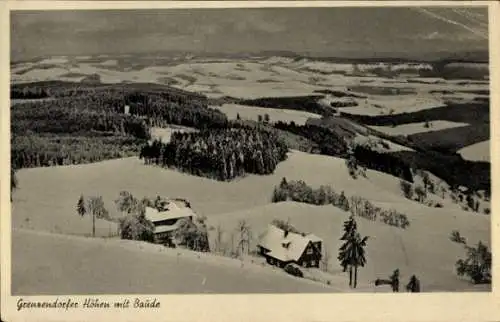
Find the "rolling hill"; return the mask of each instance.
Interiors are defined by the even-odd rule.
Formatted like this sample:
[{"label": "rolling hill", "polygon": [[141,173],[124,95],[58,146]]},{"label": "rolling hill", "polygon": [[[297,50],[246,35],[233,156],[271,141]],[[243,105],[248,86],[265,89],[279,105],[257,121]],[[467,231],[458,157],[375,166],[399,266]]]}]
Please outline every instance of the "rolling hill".
[{"label": "rolling hill", "polygon": [[[490,182],[489,163],[465,161],[480,159],[489,152],[489,96],[486,63],[473,65],[479,71],[475,80],[437,75],[422,77],[433,62],[359,62],[299,57],[204,57],[158,58],[153,62],[137,56],[54,57],[11,64],[13,93],[18,96],[12,103],[14,132],[24,136],[21,119],[35,128],[16,153],[19,164],[33,166],[48,154],[43,145],[27,157],[33,138],[46,140],[60,166],[17,170],[19,188],[14,192],[12,210],[13,238],[13,291],[19,294],[177,293],[348,292],[346,275],[340,271],[336,258],[343,222],[349,214],[332,206],[315,206],[293,202],[270,203],[273,189],[283,179],[304,181],[313,188],[326,185],[348,197],[359,196],[384,209],[393,209],[405,214],[412,225],[405,230],[358,218],[360,233],[370,236],[367,248],[367,266],[360,270],[358,291],[381,292],[388,290],[373,288],[373,279],[386,277],[398,267],[404,283],[413,273],[420,277],[424,291],[489,291],[490,285],[473,285],[456,275],[454,263],[466,255],[463,246],[450,240],[451,231],[458,230],[471,245],[481,241],[490,246],[490,216],[463,210],[464,204],[452,201],[450,190],[462,184],[486,190]],[[138,198],[158,196],[187,199],[197,213],[207,216],[210,241],[214,242],[216,226],[224,232],[224,242],[228,244],[240,220],[246,220],[254,234],[253,247],[258,236],[273,219],[290,220],[294,226],[322,237],[330,259],[327,276],[330,285],[298,279],[259,263],[255,258],[240,260],[118,239],[116,222],[97,219],[97,238],[88,238],[92,225],[90,216],[77,216],[76,206],[79,196],[101,196],[112,218],[120,218],[113,202],[124,189]],[[269,175],[246,175],[231,181],[218,181],[143,163],[137,156],[123,158],[124,145],[119,137],[108,146],[99,144],[87,165],[69,158],[61,148],[78,136],[84,123],[86,150],[97,138],[93,123],[100,123],[102,142],[125,131],[122,108],[125,101],[130,102],[139,128],[152,131],[143,135],[141,145],[152,135],[168,142],[174,131],[206,131],[204,121],[220,127],[242,125],[252,129],[273,127],[296,145],[305,145],[302,153],[289,145],[288,157]],[[441,208],[430,207],[404,197],[400,185],[401,167],[418,185],[423,182],[415,170],[425,170],[446,192],[429,193],[429,199],[440,204]],[[354,179],[349,175],[345,160],[347,144],[351,141],[378,152],[373,156],[368,153],[366,175]],[[63,118],[69,116],[72,133],[51,118],[54,110]],[[97,162],[99,154],[112,149],[116,159]],[[270,114],[271,124],[255,122],[259,115]],[[82,99],[79,106],[66,104],[80,95]],[[488,210],[490,205],[483,197],[481,207]],[[233,121],[238,113],[242,119],[241,124]],[[138,155],[138,149],[132,150],[128,155]],[[376,167],[387,162],[390,168]],[[452,69],[461,69],[455,61]]]},{"label": "rolling hill", "polygon": [[[90,218],[79,218],[76,213],[76,202],[80,193],[87,195],[102,195],[112,216],[121,216],[114,208],[113,201],[121,190],[127,190],[139,197],[157,195],[187,198],[196,211],[208,217],[208,225],[214,227],[219,226],[228,233],[234,230],[239,219],[248,221],[256,237],[274,218],[289,219],[296,226],[314,233],[323,238],[333,257],[330,263],[334,278],[343,280],[334,259],[339,242],[342,222],[348,214],[330,206],[314,206],[292,203],[269,204],[273,188],[282,178],[302,180],[313,186],[330,185],[337,191],[345,191],[347,196],[358,195],[369,199],[379,206],[385,208],[392,208],[406,213],[412,225],[406,230],[401,230],[375,222],[359,219],[360,231],[364,234],[372,236],[367,250],[369,265],[360,272],[360,284],[371,291],[370,284],[376,277],[384,277],[396,268],[400,268],[404,278],[414,273],[421,277],[426,291],[486,290],[487,286],[472,287],[468,282],[457,277],[454,272],[453,263],[464,254],[463,247],[448,240],[452,230],[459,230],[472,244],[480,240],[489,244],[489,216],[479,215],[463,211],[449,200],[442,200],[444,208],[430,208],[402,197],[398,179],[383,173],[367,170],[367,178],[352,179],[348,174],[343,159],[304,153],[294,151],[287,160],[280,164],[273,175],[265,176],[251,175],[233,182],[221,182],[179,173],[175,171],[144,165],[136,157],[84,165],[19,170],[20,189],[14,193],[13,223],[14,231],[27,229],[62,234],[84,235],[91,230]],[[28,260],[19,238],[14,237],[14,265]],[[96,241],[80,238],[70,239],[73,244],[94,245],[99,248],[116,242],[109,239]],[[23,280],[36,272],[36,265],[31,269],[14,269],[14,279]],[[144,265],[159,265],[157,255],[140,255]],[[128,289],[110,282],[97,289],[109,288],[109,292]],[[39,237],[35,234],[32,238],[65,245],[58,237]],[[50,261],[59,262],[64,260],[64,251],[52,252]],[[175,292],[188,292],[201,289],[186,284],[186,288],[176,285]],[[61,286],[54,285],[54,289],[38,284],[46,293],[62,291]],[[109,229],[108,223],[102,221],[101,234],[105,236]],[[144,286],[134,289],[151,290],[161,286]],[[41,242],[34,242],[40,247],[53,248]],[[297,286],[297,290],[309,290],[308,286]],[[83,245],[81,252],[90,253]],[[86,265],[99,265],[90,263],[90,259],[85,261]],[[67,274],[61,267],[60,274]],[[225,291],[218,287],[213,291]],[[104,277],[109,273],[105,267]],[[255,285],[255,291],[262,291]],[[340,281],[338,287],[344,287]]]}]

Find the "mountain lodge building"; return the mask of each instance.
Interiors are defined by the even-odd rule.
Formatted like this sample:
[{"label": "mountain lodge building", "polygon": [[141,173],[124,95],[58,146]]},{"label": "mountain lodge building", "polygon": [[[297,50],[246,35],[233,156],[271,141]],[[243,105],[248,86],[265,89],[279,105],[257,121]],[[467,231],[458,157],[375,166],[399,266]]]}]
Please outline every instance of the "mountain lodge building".
[{"label": "mountain lodge building", "polygon": [[268,263],[279,267],[283,267],[290,263],[294,263],[304,267],[319,267],[322,256],[322,239],[312,234],[299,234],[281,229],[273,225],[269,225],[266,231],[259,241],[258,248],[261,255],[265,257]]}]

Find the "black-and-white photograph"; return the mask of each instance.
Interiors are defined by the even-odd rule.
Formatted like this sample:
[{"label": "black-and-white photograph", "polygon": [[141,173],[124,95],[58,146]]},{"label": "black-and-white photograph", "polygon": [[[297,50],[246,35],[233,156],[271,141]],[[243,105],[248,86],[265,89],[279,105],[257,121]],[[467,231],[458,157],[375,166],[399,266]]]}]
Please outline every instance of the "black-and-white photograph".
[{"label": "black-and-white photograph", "polygon": [[11,256],[11,291],[14,296],[42,295],[131,294],[370,293],[492,292],[490,132],[490,92],[488,6],[420,7],[199,8],[106,10],[19,10],[10,12]]}]

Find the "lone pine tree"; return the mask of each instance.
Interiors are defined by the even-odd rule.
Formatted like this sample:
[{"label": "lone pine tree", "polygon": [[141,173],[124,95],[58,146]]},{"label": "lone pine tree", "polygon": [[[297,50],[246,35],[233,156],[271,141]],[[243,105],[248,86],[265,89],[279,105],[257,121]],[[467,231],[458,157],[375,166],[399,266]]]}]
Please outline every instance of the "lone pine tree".
[{"label": "lone pine tree", "polygon": [[[364,248],[368,239],[368,235],[362,238],[357,229],[357,224],[353,217],[351,216],[348,221],[344,222],[344,233],[340,240],[345,241],[339,250],[338,260],[339,260],[344,272],[349,268],[349,286],[356,288],[357,286],[357,275],[358,267],[363,267],[366,263],[365,250]],[[353,277],[353,267],[354,269],[354,280]]]}]

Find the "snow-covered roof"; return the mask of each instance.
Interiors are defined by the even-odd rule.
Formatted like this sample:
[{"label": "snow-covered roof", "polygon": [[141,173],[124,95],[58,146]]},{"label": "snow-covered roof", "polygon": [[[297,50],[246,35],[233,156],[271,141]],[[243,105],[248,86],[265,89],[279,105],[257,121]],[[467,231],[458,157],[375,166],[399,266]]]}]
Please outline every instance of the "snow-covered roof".
[{"label": "snow-covered roof", "polygon": [[285,238],[285,231],[273,225],[269,225],[266,231],[259,242],[259,246],[263,247],[271,251],[267,254],[282,261],[297,261],[302,255],[310,242],[321,242],[322,239],[312,234],[304,235],[294,233],[289,231]]},{"label": "snow-covered roof", "polygon": [[166,211],[158,211],[156,208],[146,207],[145,212],[145,217],[154,223],[160,221],[172,219],[176,219],[188,217],[195,216],[195,214],[191,208],[185,207],[180,207],[172,202],[168,203]]}]

